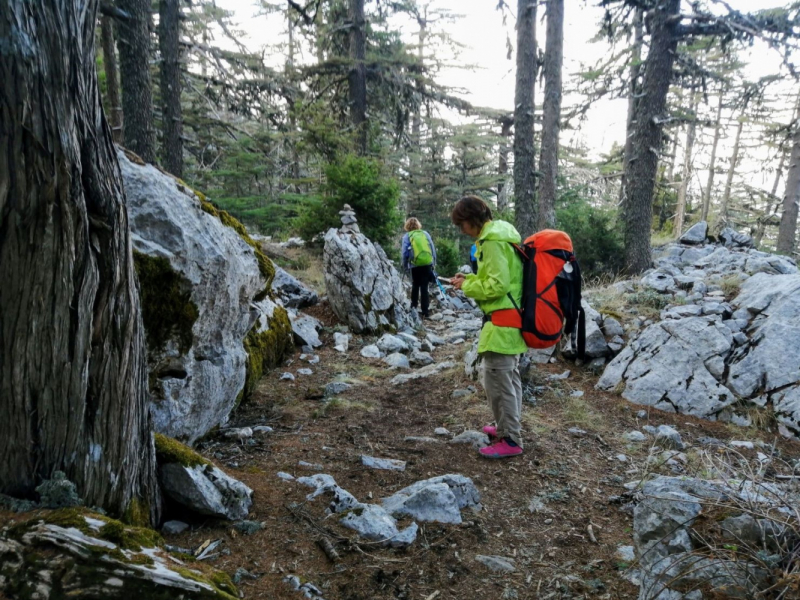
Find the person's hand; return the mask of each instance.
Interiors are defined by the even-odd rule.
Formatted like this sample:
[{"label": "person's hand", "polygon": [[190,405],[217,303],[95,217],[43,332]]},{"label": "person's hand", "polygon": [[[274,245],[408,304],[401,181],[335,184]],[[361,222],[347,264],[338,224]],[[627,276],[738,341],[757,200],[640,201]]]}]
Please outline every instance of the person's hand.
[{"label": "person's hand", "polygon": [[458,273],[451,278],[451,284],[455,289],[460,290],[465,280],[465,275],[462,273]]}]

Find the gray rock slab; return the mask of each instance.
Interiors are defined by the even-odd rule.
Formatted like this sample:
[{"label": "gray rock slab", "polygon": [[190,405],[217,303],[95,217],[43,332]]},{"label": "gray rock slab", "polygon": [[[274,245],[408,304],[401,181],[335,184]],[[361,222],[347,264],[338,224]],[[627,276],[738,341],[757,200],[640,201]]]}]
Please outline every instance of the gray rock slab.
[{"label": "gray rock slab", "polygon": [[377,345],[373,344],[362,347],[360,355],[365,358],[376,359],[383,358],[384,354]]},{"label": "gray rock slab", "polygon": [[411,373],[398,375],[391,379],[392,385],[401,385],[409,381],[426,378],[456,366],[455,362],[445,361],[440,363],[429,365]]},{"label": "gray rock slab", "polygon": [[388,355],[382,359],[385,364],[392,368],[405,369],[409,369],[411,365],[409,360],[407,356],[398,352],[395,352]]},{"label": "gray rock slab", "polygon": [[191,467],[186,467],[177,463],[171,463],[159,466],[159,478],[162,489],[171,499],[197,513],[234,520],[240,520],[246,518],[252,503],[252,490],[241,482],[231,477],[212,465],[198,465]]},{"label": "gray rock slab", "polygon": [[418,525],[413,523],[403,531],[398,530],[397,523],[385,509],[376,505],[363,505],[344,516],[340,521],[344,526],[354,530],[362,537],[368,540],[378,542],[382,545],[393,547],[405,547],[411,544],[416,539]]},{"label": "gray rock slab", "polygon": [[300,345],[306,345],[312,348],[317,348],[323,345],[317,332],[323,327],[318,320],[308,315],[299,315],[291,320],[291,324],[296,343]]},{"label": "gray rock slab", "polygon": [[376,343],[377,347],[383,352],[388,354],[409,352],[409,344],[401,337],[386,333]]},{"label": "gray rock slab", "polygon": [[452,444],[470,444],[477,449],[485,447],[489,445],[489,438],[485,433],[477,431],[472,431],[468,430],[454,437],[450,442]]},{"label": "gray rock slab", "polygon": [[514,559],[499,556],[483,555],[476,555],[475,560],[483,564],[493,572],[502,573],[510,573],[516,570]]},{"label": "gray rock slab", "polygon": [[361,459],[362,466],[363,465],[370,468],[381,470],[389,470],[404,471],[406,467],[405,461],[393,459],[379,458],[363,455],[362,454]]},{"label": "gray rock slab", "polygon": [[272,289],[281,300],[284,306],[295,308],[302,308],[314,305],[318,303],[318,297],[317,293],[280,267],[275,265],[275,276],[272,283]]},{"label": "gray rock slab", "polygon": [[700,221],[688,229],[679,239],[680,243],[694,245],[705,243],[708,231],[708,225],[706,221]]}]

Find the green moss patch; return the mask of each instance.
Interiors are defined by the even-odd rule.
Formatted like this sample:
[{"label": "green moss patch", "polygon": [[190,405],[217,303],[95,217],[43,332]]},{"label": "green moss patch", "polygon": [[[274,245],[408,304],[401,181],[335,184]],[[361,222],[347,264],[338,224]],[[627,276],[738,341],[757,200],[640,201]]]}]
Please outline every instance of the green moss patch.
[{"label": "green moss patch", "polygon": [[187,467],[192,467],[198,465],[208,465],[212,463],[185,445],[172,438],[156,432],[154,435],[157,463],[164,464],[177,463]]},{"label": "green moss patch", "polygon": [[134,252],[134,262],[140,285],[142,313],[147,338],[148,350],[153,353],[163,350],[169,340],[176,339],[181,353],[185,354],[192,347],[192,328],[199,315],[197,306],[191,301],[189,286],[182,276],[172,268],[168,260],[162,257],[154,257],[138,252]]},{"label": "green moss patch", "polygon": [[228,575],[222,572],[217,572],[207,575],[191,570],[184,568],[177,568],[172,569],[185,578],[209,585],[223,598],[233,600],[239,597],[237,589]]},{"label": "green moss patch", "polygon": [[246,399],[250,397],[258,382],[266,371],[278,365],[293,346],[293,338],[290,320],[286,311],[282,306],[276,306],[267,331],[259,333],[253,327],[244,340],[244,347],[248,356],[246,366],[246,380],[240,399]]}]

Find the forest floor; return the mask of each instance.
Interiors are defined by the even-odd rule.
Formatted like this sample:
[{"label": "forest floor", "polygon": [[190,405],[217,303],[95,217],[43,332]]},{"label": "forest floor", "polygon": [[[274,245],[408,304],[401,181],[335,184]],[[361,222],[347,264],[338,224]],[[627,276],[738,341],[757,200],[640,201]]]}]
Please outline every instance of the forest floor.
[{"label": "forest floor", "polygon": [[[202,453],[255,491],[251,519],[262,522],[265,528],[251,535],[239,534],[223,521],[199,521],[183,534],[166,536],[169,544],[194,549],[207,540],[223,539],[225,551],[212,563],[232,576],[241,567],[257,577],[238,584],[244,598],[302,598],[283,579],[291,574],[320,588],[326,600],[544,598],[636,598],[639,590],[621,575],[629,565],[614,556],[619,545],[632,545],[632,514],[608,499],[624,493],[623,482],[641,479],[646,470],[675,475],[667,467],[646,467],[650,443],[631,445],[621,435],[649,424],[675,426],[689,445],[702,435],[727,440],[762,440],[773,444],[773,434],[649,409],[647,418],[636,418],[642,407],[594,389],[597,377],[565,361],[538,367],[537,377],[551,389],[523,408],[525,454],[501,461],[483,460],[471,446],[403,441],[406,436],[434,436],[434,428],[445,427],[452,433],[479,429],[491,419],[481,387],[465,377],[461,359],[469,344],[436,348],[435,360],[454,360],[459,366],[431,377],[395,386],[389,380],[398,373],[359,355],[360,339],[354,338],[346,355],[333,350],[331,329],[326,330],[318,364],[309,365],[296,354],[289,365],[266,376],[252,399],[235,413],[231,426],[271,425],[273,433],[257,434],[249,444],[214,438],[199,446]],[[406,549],[387,549],[362,540],[325,513],[326,496],[307,501],[310,488],[277,477],[280,470],[298,477],[325,472],[362,502],[375,502],[416,481],[453,472],[472,478],[481,493],[482,512],[463,511],[462,525],[421,524],[417,540]],[[515,559],[516,571],[498,575],[474,559],[476,555],[495,555]],[[406,460],[406,471],[373,470],[360,465],[362,455]],[[352,382],[353,387],[333,400],[323,402],[321,389],[333,380]],[[331,328],[335,322],[324,304],[307,310]],[[341,557],[334,564],[316,542],[322,537],[330,541]],[[784,456],[800,456],[800,444],[778,440]],[[478,388],[471,396],[453,399],[452,392],[472,384]],[[568,369],[573,373],[566,381],[548,381],[547,376]],[[279,380],[284,371],[295,373],[296,381]],[[310,377],[297,374],[298,368],[312,368]],[[541,501],[537,511],[529,508],[534,497]],[[300,461],[321,466],[317,469],[300,466]],[[569,428],[580,428],[584,434],[569,433]]]}]

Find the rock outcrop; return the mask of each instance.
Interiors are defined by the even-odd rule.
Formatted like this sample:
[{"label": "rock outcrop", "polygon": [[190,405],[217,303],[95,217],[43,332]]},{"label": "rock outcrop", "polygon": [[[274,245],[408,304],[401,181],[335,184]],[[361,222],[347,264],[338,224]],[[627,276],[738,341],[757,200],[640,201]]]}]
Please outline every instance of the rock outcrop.
[{"label": "rock outcrop", "polygon": [[277,363],[291,346],[291,331],[285,309],[269,301],[270,284],[274,275],[274,266],[249,237],[240,223],[185,186],[182,182],[150,165],[135,164],[121,151],[119,157],[123,178],[142,299],[142,308],[147,337],[150,389],[153,399],[152,410],[156,431],[192,442],[226,419],[232,408],[251,389],[264,370]]},{"label": "rock outcrop", "polygon": [[11,598],[97,598],[126,600],[132,598],[158,598],[178,600],[189,597],[201,600],[232,600],[239,595],[229,576],[221,572],[199,571],[174,559],[162,548],[163,542],[155,531],[126,526],[103,515],[83,509],[62,509],[43,514],[0,532],[0,596]]},{"label": "rock outcrop", "polygon": [[771,407],[785,436],[800,436],[800,345],[800,274],[791,259],[750,249],[745,240],[731,235],[729,243],[741,247],[732,249],[721,245],[671,244],[656,251],[656,268],[643,276],[638,285],[650,290],[655,299],[663,299],[660,321],[649,323],[607,367],[597,387],[606,390],[618,389],[627,400],[672,412],[749,424],[748,410],[760,407]]},{"label": "rock outcrop", "polygon": [[341,322],[347,324],[352,332],[359,333],[390,331],[399,331],[420,326],[419,317],[411,308],[401,283],[401,278],[381,247],[359,232],[353,211],[346,205],[341,213],[343,225],[340,229],[331,229],[324,235],[325,245],[323,256],[326,288],[330,306]]}]

